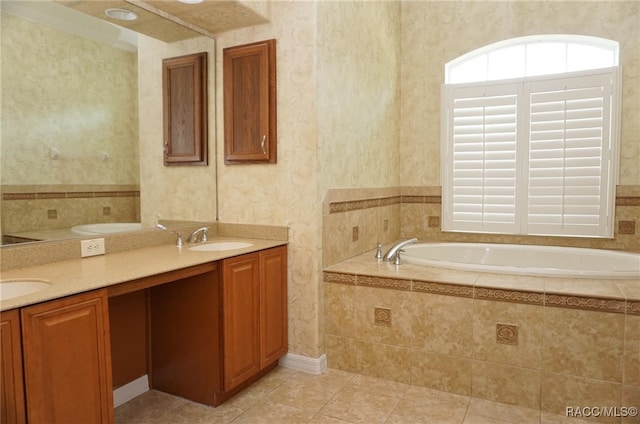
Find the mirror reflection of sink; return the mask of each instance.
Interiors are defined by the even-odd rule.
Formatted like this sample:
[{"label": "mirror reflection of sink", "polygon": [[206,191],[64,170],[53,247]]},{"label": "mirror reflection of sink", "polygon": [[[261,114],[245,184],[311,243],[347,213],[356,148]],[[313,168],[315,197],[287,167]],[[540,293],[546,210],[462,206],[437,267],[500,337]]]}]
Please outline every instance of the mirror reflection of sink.
[{"label": "mirror reflection of sink", "polygon": [[34,280],[11,280],[9,281],[0,281],[0,299],[6,300],[40,291],[50,286],[50,284],[44,281]]},{"label": "mirror reflection of sink", "polygon": [[142,229],[141,223],[98,223],[92,224],[79,225],[71,227],[71,231],[74,233],[84,235],[95,235],[106,234],[138,230]]},{"label": "mirror reflection of sink", "polygon": [[253,243],[245,242],[229,241],[227,242],[216,242],[204,244],[200,244],[189,248],[189,250],[198,251],[221,251],[239,249],[249,247],[253,245]]}]

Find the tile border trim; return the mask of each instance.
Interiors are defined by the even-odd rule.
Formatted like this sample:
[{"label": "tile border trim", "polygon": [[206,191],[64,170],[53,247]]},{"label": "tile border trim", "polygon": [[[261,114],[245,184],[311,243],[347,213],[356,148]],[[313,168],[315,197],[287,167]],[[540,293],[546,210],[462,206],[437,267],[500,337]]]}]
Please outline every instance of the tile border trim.
[{"label": "tile border trim", "polygon": [[49,192],[19,193],[2,193],[2,200],[6,201],[21,200],[32,200],[55,199],[69,199],[92,198],[115,197],[140,197],[140,191],[133,190],[117,191],[112,191],[77,192],[72,191],[68,192],[63,191]]},{"label": "tile border trim", "polygon": [[556,294],[532,291],[492,288],[477,286],[470,284],[456,284],[419,280],[388,277],[329,271],[323,271],[323,279],[324,283],[333,283],[364,287],[389,289],[420,293],[469,298],[483,300],[551,307],[623,314],[640,315],[640,301],[629,301],[622,299]]},{"label": "tile border trim", "polygon": [[[329,202],[329,214],[339,213],[367,209],[371,208],[405,203],[410,204],[441,204],[443,198],[439,195],[401,195],[378,198],[362,199],[358,200]],[[615,201],[616,206],[640,206],[640,196],[617,196]]]}]

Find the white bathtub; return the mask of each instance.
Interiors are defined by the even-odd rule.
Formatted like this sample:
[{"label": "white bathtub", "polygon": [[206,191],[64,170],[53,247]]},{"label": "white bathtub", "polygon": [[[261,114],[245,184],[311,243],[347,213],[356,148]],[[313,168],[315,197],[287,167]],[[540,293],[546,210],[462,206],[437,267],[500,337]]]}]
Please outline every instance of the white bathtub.
[{"label": "white bathtub", "polygon": [[525,245],[470,243],[423,243],[405,246],[401,252],[401,260],[406,263],[460,270],[525,275],[573,278],[623,279],[640,279],[640,254],[596,249]]}]

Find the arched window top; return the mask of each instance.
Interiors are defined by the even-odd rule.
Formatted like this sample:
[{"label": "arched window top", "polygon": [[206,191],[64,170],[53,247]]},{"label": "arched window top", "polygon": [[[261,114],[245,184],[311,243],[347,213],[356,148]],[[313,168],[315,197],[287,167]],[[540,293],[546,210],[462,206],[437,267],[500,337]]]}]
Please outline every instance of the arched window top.
[{"label": "arched window top", "polygon": [[551,74],[555,74],[618,66],[619,43],[615,41],[597,37],[561,34],[551,35],[538,35],[515,38],[487,45],[456,58],[445,65],[445,84],[453,84],[508,79]]}]

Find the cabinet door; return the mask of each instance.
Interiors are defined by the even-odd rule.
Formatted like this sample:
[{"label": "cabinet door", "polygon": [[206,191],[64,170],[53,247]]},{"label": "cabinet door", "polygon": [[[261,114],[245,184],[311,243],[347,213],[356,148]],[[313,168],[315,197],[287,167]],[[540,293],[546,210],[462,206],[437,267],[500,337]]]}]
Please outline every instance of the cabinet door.
[{"label": "cabinet door", "polygon": [[173,58],[163,59],[163,94],[164,116],[164,164],[168,166],[175,165],[207,165],[208,161],[207,98],[207,52]]},{"label": "cabinet door", "polygon": [[30,423],[113,423],[113,407],[110,356],[108,305],[106,290],[99,290],[27,307],[21,309],[27,416]]},{"label": "cabinet door", "polygon": [[260,300],[260,294],[259,257],[258,253],[254,253],[223,260],[223,333],[224,391],[230,390],[253,376],[260,370],[260,357],[259,334],[260,318],[259,314]]},{"label": "cabinet door", "polygon": [[225,148],[225,164],[256,162],[261,163],[276,163],[276,70],[275,39],[227,48],[223,49],[223,85]]},{"label": "cabinet door", "polygon": [[261,354],[261,368],[273,363],[288,351],[287,318],[287,246],[283,246],[263,251],[260,255],[261,259],[260,264],[261,268],[260,323],[261,342],[260,346]]},{"label": "cabinet door", "polygon": [[0,353],[1,357],[0,364],[0,423],[4,424],[25,423],[24,385],[23,384],[21,339],[19,313],[17,309],[0,313]]}]

